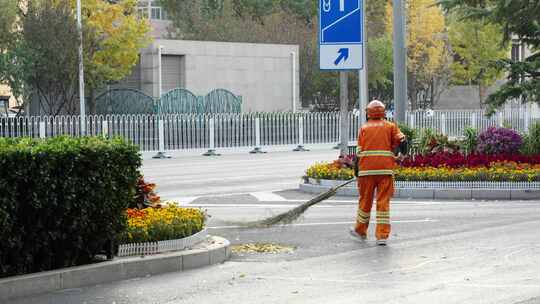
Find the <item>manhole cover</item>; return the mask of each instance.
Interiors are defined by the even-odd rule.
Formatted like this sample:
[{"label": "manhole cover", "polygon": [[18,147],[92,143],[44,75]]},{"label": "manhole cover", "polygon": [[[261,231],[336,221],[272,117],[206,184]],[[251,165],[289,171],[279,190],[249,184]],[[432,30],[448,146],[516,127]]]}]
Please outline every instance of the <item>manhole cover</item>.
[{"label": "manhole cover", "polygon": [[295,247],[285,245],[269,243],[249,243],[245,244],[239,244],[230,246],[233,253],[274,253],[272,254],[281,253],[292,253],[295,249]]}]

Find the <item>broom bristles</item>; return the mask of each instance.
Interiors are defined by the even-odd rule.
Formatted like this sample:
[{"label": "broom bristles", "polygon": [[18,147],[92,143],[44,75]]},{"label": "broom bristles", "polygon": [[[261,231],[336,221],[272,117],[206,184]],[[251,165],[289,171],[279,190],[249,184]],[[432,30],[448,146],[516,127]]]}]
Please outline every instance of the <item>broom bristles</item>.
[{"label": "broom bristles", "polygon": [[293,222],[297,219],[310,207],[316,204],[328,199],[336,194],[337,190],[347,185],[355,180],[355,178],[349,180],[322,193],[308,201],[286,212],[261,220],[257,221],[234,223],[247,228],[265,228],[273,226],[280,224],[289,224]]}]

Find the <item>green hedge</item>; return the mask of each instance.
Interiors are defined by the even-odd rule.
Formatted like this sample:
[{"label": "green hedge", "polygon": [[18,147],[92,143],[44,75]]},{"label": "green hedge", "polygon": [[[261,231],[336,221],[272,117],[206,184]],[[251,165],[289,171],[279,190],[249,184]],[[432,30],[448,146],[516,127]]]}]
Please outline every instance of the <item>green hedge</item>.
[{"label": "green hedge", "polygon": [[126,228],[125,209],[134,196],[141,161],[137,147],[119,139],[108,140],[94,137],[76,138],[58,137],[46,140],[0,138],[0,234],[0,277],[34,272],[90,263],[109,241],[118,237]]}]

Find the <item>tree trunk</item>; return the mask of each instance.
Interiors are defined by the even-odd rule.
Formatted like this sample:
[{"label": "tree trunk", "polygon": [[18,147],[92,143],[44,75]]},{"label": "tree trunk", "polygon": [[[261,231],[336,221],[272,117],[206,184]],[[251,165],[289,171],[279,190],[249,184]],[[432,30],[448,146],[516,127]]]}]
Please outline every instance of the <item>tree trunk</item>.
[{"label": "tree trunk", "polygon": [[418,93],[416,89],[415,81],[414,76],[413,79],[411,81],[410,93],[411,103],[411,111],[413,111],[417,109],[418,95],[417,95]]},{"label": "tree trunk", "polygon": [[483,108],[485,96],[486,87],[480,82],[478,86],[479,96],[479,102],[480,108]]},{"label": "tree trunk", "polygon": [[92,88],[89,89],[88,106],[88,112],[90,112],[86,114],[90,114],[92,115],[96,114],[97,108],[95,97],[95,90]]}]

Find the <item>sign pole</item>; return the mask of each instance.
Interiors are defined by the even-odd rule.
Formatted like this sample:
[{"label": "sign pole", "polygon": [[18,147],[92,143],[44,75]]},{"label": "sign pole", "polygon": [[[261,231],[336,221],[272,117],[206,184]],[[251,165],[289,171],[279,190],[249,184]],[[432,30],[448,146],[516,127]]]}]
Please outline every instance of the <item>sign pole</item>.
[{"label": "sign pole", "polygon": [[[361,127],[366,121],[366,116],[364,112],[367,106],[369,100],[368,81],[368,73],[367,50],[368,50],[367,45],[368,44],[367,33],[365,28],[363,25],[363,30],[362,34],[364,38],[363,51],[363,69],[358,71],[358,77],[359,83],[358,87],[359,91],[358,93],[359,99],[359,121]],[[364,4],[362,11],[364,17],[366,9]]]},{"label": "sign pole", "polygon": [[346,156],[348,149],[349,126],[348,111],[348,76],[348,72],[344,71],[340,71],[339,75],[340,79],[340,141],[340,156]]},{"label": "sign pole", "polygon": [[[362,70],[364,67],[365,57],[364,4],[365,0],[319,0],[319,61],[321,70],[339,71],[340,87],[340,139],[339,141],[340,155],[345,157],[348,153],[348,146],[350,130],[348,90],[348,71],[355,70]],[[367,93],[367,87],[365,88],[365,77],[360,77],[359,96]],[[360,101],[368,97],[360,97]],[[361,71],[359,76],[363,75]]]}]

